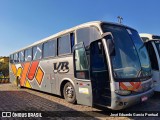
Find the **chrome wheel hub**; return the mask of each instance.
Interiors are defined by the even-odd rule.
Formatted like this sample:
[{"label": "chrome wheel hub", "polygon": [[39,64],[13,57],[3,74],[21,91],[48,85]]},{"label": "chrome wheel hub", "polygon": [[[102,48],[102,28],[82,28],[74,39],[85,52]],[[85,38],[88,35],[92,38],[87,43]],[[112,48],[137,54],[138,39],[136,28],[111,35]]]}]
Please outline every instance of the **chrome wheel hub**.
[{"label": "chrome wheel hub", "polygon": [[72,98],[73,96],[73,88],[70,86],[67,87],[65,92],[66,92],[67,97]]}]

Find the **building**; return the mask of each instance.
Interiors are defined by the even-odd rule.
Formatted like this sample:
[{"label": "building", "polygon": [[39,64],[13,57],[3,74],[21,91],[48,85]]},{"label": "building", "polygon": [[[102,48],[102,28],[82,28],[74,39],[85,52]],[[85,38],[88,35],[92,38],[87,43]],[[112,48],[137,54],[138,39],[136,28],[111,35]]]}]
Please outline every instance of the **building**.
[{"label": "building", "polygon": [[3,63],[9,62],[9,57],[0,57],[0,62]]}]

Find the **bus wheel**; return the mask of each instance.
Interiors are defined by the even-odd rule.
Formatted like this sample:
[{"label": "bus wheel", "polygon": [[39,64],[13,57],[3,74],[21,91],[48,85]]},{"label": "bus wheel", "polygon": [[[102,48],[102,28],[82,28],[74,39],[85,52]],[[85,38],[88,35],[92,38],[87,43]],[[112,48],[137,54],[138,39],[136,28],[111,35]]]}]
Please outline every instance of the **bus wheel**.
[{"label": "bus wheel", "polygon": [[73,86],[70,82],[67,82],[64,87],[63,92],[64,97],[67,102],[72,103],[76,103],[76,95],[75,90]]}]

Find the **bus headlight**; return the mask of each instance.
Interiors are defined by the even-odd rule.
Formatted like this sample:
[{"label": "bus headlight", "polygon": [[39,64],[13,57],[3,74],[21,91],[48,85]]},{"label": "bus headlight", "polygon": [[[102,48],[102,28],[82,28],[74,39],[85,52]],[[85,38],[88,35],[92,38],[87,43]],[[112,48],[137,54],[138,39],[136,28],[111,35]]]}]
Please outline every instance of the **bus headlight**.
[{"label": "bus headlight", "polygon": [[116,93],[120,95],[125,95],[123,96],[131,94],[131,91],[125,90],[115,90],[115,94]]}]

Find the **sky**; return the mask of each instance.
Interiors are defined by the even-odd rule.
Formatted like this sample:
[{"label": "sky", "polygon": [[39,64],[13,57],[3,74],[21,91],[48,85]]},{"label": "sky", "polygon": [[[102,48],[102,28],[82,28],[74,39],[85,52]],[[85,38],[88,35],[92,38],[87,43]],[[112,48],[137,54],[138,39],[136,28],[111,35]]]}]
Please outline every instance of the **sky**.
[{"label": "sky", "polygon": [[87,22],[94,21],[98,20],[112,22],[117,22],[117,16],[123,16],[123,24],[131,27],[135,29],[140,33],[150,33],[160,35],[160,9],[159,4],[160,6],[160,0],[0,0],[0,56],[7,56],[15,51],[27,46],[37,41],[54,34],[61,31],[75,26]]}]

